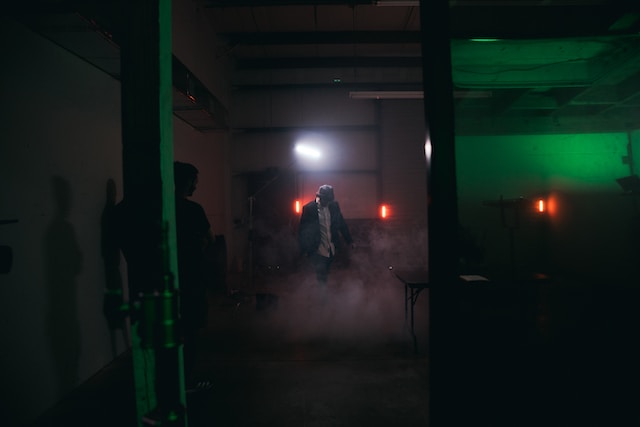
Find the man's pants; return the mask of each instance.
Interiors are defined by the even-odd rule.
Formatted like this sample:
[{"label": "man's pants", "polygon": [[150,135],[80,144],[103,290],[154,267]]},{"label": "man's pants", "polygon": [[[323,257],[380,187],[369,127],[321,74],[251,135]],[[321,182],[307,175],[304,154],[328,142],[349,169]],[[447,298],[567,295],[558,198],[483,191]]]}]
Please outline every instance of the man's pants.
[{"label": "man's pants", "polygon": [[318,283],[318,284],[322,285],[326,285],[328,277],[330,266],[333,260],[333,257],[325,257],[320,255],[316,253],[311,256],[311,260],[314,267]]}]

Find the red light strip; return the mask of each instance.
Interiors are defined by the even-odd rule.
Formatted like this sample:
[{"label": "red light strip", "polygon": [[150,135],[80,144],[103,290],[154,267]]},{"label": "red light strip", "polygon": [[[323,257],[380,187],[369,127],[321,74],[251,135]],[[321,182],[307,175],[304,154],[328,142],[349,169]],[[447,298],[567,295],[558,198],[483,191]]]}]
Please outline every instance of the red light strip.
[{"label": "red light strip", "polygon": [[388,205],[381,205],[380,208],[380,216],[382,219],[386,219],[389,215],[389,210],[387,206]]}]

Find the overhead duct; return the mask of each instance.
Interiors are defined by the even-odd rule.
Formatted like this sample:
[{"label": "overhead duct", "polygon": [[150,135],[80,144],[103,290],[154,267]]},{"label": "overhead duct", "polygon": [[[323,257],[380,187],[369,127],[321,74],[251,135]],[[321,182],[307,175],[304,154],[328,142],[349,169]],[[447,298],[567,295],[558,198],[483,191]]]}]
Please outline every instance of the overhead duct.
[{"label": "overhead duct", "polygon": [[[98,22],[111,22],[111,26],[118,26],[108,19],[99,19],[95,16],[86,16],[78,12],[65,11],[61,13],[38,13],[33,15],[21,14],[22,21],[27,27],[83,60],[114,78],[120,80],[120,41],[119,32]],[[184,64],[173,55],[173,84],[174,88],[173,111],[176,116],[201,132],[228,129],[228,112],[222,104],[191,72]]]},{"label": "overhead duct", "polygon": [[174,56],[173,59],[173,78],[174,94],[173,111],[175,115],[189,124],[197,130],[204,132],[218,130],[227,130],[229,127],[228,111],[218,99],[193,75],[189,69]]}]

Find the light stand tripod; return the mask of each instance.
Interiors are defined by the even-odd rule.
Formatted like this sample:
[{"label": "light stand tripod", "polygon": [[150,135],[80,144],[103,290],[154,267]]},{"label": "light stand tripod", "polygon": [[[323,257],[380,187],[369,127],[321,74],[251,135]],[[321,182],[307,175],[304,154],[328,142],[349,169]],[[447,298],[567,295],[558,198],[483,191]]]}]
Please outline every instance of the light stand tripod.
[{"label": "light stand tripod", "polygon": [[[255,239],[254,232],[254,205],[257,195],[263,191],[281,176],[281,169],[276,169],[276,174],[272,177],[248,198],[249,206],[249,228],[248,232],[249,242],[249,282],[252,288],[254,284],[254,243]],[[313,146],[303,143],[298,143],[295,147],[295,151],[298,156],[310,159],[314,161],[322,157],[322,152]],[[294,158],[294,160],[289,163],[285,169],[289,170],[293,165],[297,163],[298,159]],[[297,193],[297,181],[295,185]]]},{"label": "light stand tripod", "polygon": [[[502,195],[501,195],[499,200],[491,201],[484,201],[483,204],[490,207],[496,207],[500,209],[501,225],[504,228],[508,229],[510,262],[510,275],[512,280],[516,280],[516,259],[515,236],[515,230],[519,228],[520,222],[520,211],[527,199],[520,197],[518,198],[505,200]],[[512,221],[508,221],[506,217],[506,209],[513,209],[513,216]]]},{"label": "light stand tripod", "polygon": [[249,252],[248,257],[249,255],[249,283],[252,290],[254,287],[254,242],[255,238],[254,233],[254,205],[256,197],[259,194],[281,176],[279,169],[275,175],[271,178],[256,191],[248,197],[249,209],[249,226],[248,230]]}]

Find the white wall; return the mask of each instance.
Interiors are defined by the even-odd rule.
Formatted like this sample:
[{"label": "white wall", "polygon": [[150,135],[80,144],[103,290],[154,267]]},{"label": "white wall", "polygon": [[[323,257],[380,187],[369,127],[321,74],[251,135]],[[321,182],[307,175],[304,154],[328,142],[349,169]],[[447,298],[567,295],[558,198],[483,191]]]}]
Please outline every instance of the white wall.
[{"label": "white wall", "polygon": [[174,120],[174,160],[191,163],[199,169],[199,180],[197,188],[192,199],[203,206],[215,234],[226,234],[228,218],[224,201],[228,191],[225,187],[227,168],[224,161],[227,147],[226,141],[220,141],[214,138],[214,134],[207,134],[195,130],[181,120]]},{"label": "white wall", "polygon": [[214,30],[202,10],[201,0],[173,0],[172,5],[172,48],[174,53],[187,68],[226,106],[229,102],[231,89],[228,83],[228,76],[231,64],[224,51],[219,51],[211,41],[215,38]]},{"label": "white wall", "polygon": [[[12,272],[0,277],[0,332],[3,342],[0,358],[3,421],[28,421],[53,404],[72,388],[95,373],[115,356],[102,308],[105,281],[100,250],[100,218],[106,199],[106,182],[113,179],[120,196],[122,191],[121,174],[120,84],[74,56],[13,22],[3,21],[0,25],[0,37],[3,55],[0,114],[2,141],[0,148],[0,219],[18,219],[19,223],[0,226],[0,242],[11,246],[15,254]],[[115,353],[123,351],[124,343],[119,338]],[[68,210],[63,209],[66,199]]]},{"label": "white wall", "polygon": [[[375,180],[368,180],[375,187],[366,189],[365,194],[374,194],[378,202],[392,203],[395,207],[396,220],[415,222],[426,225],[426,163],[424,155],[425,126],[422,100],[351,100],[346,89],[300,89],[240,91],[233,97],[232,124],[237,127],[256,128],[250,132],[234,134],[232,150],[233,167],[236,172],[257,171],[269,166],[297,170],[301,174],[327,172],[369,172],[375,175]],[[323,150],[323,158],[314,163],[297,159],[293,152],[294,145],[310,135],[312,142]],[[285,127],[282,132],[260,131],[263,126]],[[300,129],[295,131],[286,127]]]},{"label": "white wall", "polygon": [[[364,240],[357,243],[371,246],[387,264],[427,264],[427,232],[426,163],[424,153],[425,126],[422,100],[351,100],[346,89],[337,87],[321,89],[245,90],[234,94],[231,120],[234,126],[245,127],[251,131],[234,133],[232,137],[232,153],[233,169],[240,177],[243,173],[261,171],[268,167],[295,171],[298,198],[304,201],[312,199],[318,186],[325,183],[333,185],[345,216],[348,220],[377,220],[379,204],[386,203],[391,210],[391,217],[378,227],[365,230]],[[296,157],[293,148],[300,140],[308,140],[323,151],[323,157],[316,162],[305,161]],[[237,197],[234,212],[241,213],[246,197]],[[279,131],[269,131],[262,127],[281,127]],[[238,232],[238,239],[247,238]],[[240,240],[235,247],[243,248]]]},{"label": "white wall", "polygon": [[426,161],[424,149],[426,132],[422,100],[389,100],[380,103],[380,112],[382,131],[381,137],[382,151],[382,192],[384,196],[384,202],[390,204],[394,211],[393,218],[397,221],[426,227],[427,219],[427,178]]},{"label": "white wall", "polygon": [[[0,225],[0,244],[13,247],[14,261],[12,272],[0,277],[0,336],[3,342],[0,352],[0,408],[3,414],[3,425],[16,425],[29,422],[60,401],[68,392],[104,367],[127,347],[126,338],[119,332],[112,336],[102,312],[105,278],[100,249],[100,221],[106,198],[107,181],[112,180],[117,191],[116,202],[122,198],[122,155],[120,97],[120,83],[72,54],[14,22],[3,18],[0,24],[0,44],[3,54],[1,84],[0,125],[2,140],[0,147],[0,220],[17,219],[17,224]],[[228,141],[225,133],[202,134],[174,117],[174,146],[176,159],[194,163],[201,170],[200,187],[195,199],[202,203],[217,235],[230,233],[228,198],[229,194]],[[207,34],[190,31],[177,37],[174,47],[182,50],[180,58],[188,67],[197,67],[202,81],[223,89],[228,81],[219,69],[213,73],[210,67],[221,65],[201,59],[215,55],[196,43],[189,43],[189,37],[199,40]],[[188,22],[174,25],[181,29],[188,26],[189,15],[181,12],[193,5],[190,0],[174,3],[174,12]],[[121,271],[126,285],[126,265],[123,261]],[[201,52],[188,51],[197,47]]]},{"label": "white wall", "polygon": [[[202,133],[196,131],[187,124],[181,121],[174,120],[174,159],[192,163],[199,169],[199,188],[192,199],[202,204],[208,216],[215,234],[225,236],[229,248],[229,237],[233,231],[231,220],[231,179],[229,131],[221,131]],[[172,1],[172,37],[173,53],[214,96],[229,109],[231,94],[231,87],[229,83],[229,76],[231,64],[227,56],[217,50],[212,42],[215,38],[214,30],[202,10],[201,1],[193,0]]]}]

